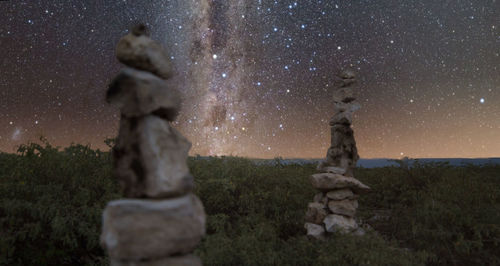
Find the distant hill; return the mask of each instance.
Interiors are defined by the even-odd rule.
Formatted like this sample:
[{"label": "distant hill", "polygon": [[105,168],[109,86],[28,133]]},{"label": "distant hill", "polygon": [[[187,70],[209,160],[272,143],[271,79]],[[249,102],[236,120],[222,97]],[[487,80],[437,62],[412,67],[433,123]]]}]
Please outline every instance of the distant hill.
[{"label": "distant hill", "polygon": [[[436,163],[443,162],[447,162],[451,165],[456,166],[460,166],[470,164],[475,165],[496,164],[500,164],[500,158],[424,158],[420,159],[408,159],[410,165],[416,160],[425,163],[435,162]],[[390,166],[397,166],[393,159],[376,158],[378,159],[360,159],[357,164],[358,167],[371,168]],[[322,159],[280,159],[279,162],[286,165],[291,164],[298,164],[300,165],[313,163],[314,164],[318,163]],[[278,162],[277,159],[253,159],[258,164],[275,164]]]}]

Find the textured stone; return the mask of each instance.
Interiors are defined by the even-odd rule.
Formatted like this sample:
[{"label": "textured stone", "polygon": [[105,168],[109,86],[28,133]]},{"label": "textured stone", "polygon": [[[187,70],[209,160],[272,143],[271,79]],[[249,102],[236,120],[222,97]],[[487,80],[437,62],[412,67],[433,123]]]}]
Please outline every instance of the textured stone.
[{"label": "textured stone", "polygon": [[327,173],[321,173],[317,174],[314,174],[309,177],[314,188],[323,191],[328,191],[332,190],[345,188],[349,188],[355,192],[355,193],[360,194],[368,192],[370,188],[354,178],[337,174]]},{"label": "textured stone", "polygon": [[330,200],[328,203],[328,207],[332,213],[346,216],[351,217],[355,215],[358,204],[357,200],[349,200],[347,199],[345,200],[338,201],[334,200]]},{"label": "textured stone", "polygon": [[115,260],[127,261],[153,260],[167,257],[174,254],[184,254],[193,251],[205,233],[205,215],[202,204],[196,196],[190,194],[179,198],[164,200],[149,200],[127,199],[112,201],[107,204],[103,214],[103,224],[101,238],[101,244]]},{"label": "textured stone", "polygon": [[175,119],[180,109],[181,103],[181,97],[179,92],[175,89],[171,87],[163,80],[150,73],[143,71],[135,70],[131,68],[124,68],[118,75],[109,86],[106,97],[107,101],[120,109],[122,116],[129,117],[140,117],[149,114],[154,114],[170,121]]},{"label": "textured stone", "polygon": [[195,182],[189,171],[186,161],[191,143],[166,121],[152,115],[141,118],[122,118],[117,142],[113,150],[115,169],[114,174],[120,181],[124,189],[125,196],[131,198],[147,197],[152,198],[164,198],[182,195],[192,191]]},{"label": "textured stone", "polygon": [[354,101],[349,103],[339,102],[335,102],[334,105],[334,113],[343,112],[347,111],[352,113],[360,109],[361,107],[361,105],[357,102]]},{"label": "textured stone", "polygon": [[336,124],[331,127],[331,147],[337,147],[342,149],[341,155],[342,154],[343,154],[345,149],[347,152],[347,148],[349,148],[354,145],[355,145],[354,134],[353,130],[350,126],[346,125],[345,125]]},{"label": "textured stone", "polygon": [[172,66],[171,59],[159,43],[151,39],[140,31],[135,31],[123,37],[119,41],[116,47],[116,55],[119,61],[126,65],[134,68],[151,72],[164,79],[167,79],[172,76]]},{"label": "textured stone", "polygon": [[321,224],[324,218],[328,215],[325,204],[321,203],[314,202],[308,204],[308,207],[305,218],[306,222],[309,222],[317,224]]},{"label": "textured stone", "polygon": [[349,87],[343,87],[336,89],[333,94],[333,100],[336,102],[340,102],[349,103],[355,100],[354,93],[353,95],[353,90]]},{"label": "textured stone", "polygon": [[325,194],[325,193],[320,192],[320,193],[315,194],[314,199],[313,197],[313,202],[324,204],[323,205],[325,208],[327,205],[328,199]]},{"label": "textured stone", "polygon": [[356,199],[359,197],[353,193],[352,190],[345,188],[347,189],[340,189],[327,192],[326,196],[330,199],[340,201],[338,200],[351,199]]},{"label": "textured stone", "polygon": [[329,124],[331,126],[338,124],[345,125],[351,125],[352,123],[352,112],[344,111],[346,112],[341,112],[337,113],[330,119]]},{"label": "textured stone", "polygon": [[338,174],[342,174],[346,173],[346,169],[345,169],[338,167],[329,166],[325,166],[325,167],[318,168],[319,171],[322,172]]},{"label": "textured stone", "polygon": [[307,231],[307,236],[316,239],[321,240],[325,239],[325,229],[323,225],[320,225],[312,223],[305,223],[305,227]]},{"label": "textured stone", "polygon": [[331,214],[326,217],[323,222],[324,222],[326,231],[332,233],[336,232],[343,233],[348,233],[353,231],[357,229],[358,225],[357,224],[353,218],[346,217],[341,215]]},{"label": "textured stone", "polygon": [[111,266],[202,266],[202,263],[199,257],[194,255],[190,254],[189,255],[170,257],[155,260],[135,261],[122,261],[111,258]]}]

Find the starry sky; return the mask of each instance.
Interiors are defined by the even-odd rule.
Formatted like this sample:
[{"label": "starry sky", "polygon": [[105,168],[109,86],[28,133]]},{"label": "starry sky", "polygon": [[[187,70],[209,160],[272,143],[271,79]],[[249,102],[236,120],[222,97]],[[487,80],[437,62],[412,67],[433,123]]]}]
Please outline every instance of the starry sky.
[{"label": "starry sky", "polygon": [[14,152],[17,146],[44,137],[52,144],[63,147],[73,143],[88,144],[95,148],[108,149],[103,140],[117,135],[119,112],[104,101],[104,94],[110,81],[122,67],[114,56],[114,46],[133,24],[144,23],[150,28],[152,38],[160,42],[168,51],[175,67],[175,75],[170,82],[184,94],[183,108],[175,125],[193,144],[191,154],[212,155],[233,155],[258,158],[320,158],[325,156],[330,140],[329,118],[333,115],[332,93],[338,80],[336,75],[343,67],[357,70],[359,83],[355,93],[362,107],[354,116],[353,127],[361,158],[415,158],[500,157],[500,0],[435,1],[379,0],[295,0],[255,0],[71,1],[63,1],[0,1],[0,145],[0,151]]}]

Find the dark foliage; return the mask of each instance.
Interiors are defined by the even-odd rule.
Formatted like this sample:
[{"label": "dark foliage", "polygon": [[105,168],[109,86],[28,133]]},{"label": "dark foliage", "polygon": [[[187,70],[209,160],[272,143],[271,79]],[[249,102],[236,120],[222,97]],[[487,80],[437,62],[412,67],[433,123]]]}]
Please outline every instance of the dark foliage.
[{"label": "dark foliage", "polygon": [[[307,177],[314,172],[315,165],[284,165],[277,159],[275,165],[257,165],[246,159],[230,157],[210,158],[193,157],[189,159],[189,165],[196,182],[196,192],[203,201],[207,214],[207,235],[196,252],[203,260],[205,265],[462,265],[500,265],[500,165],[454,167],[440,163],[414,163],[411,167],[404,161],[398,161],[399,166],[370,169],[357,169],[355,176],[373,188],[373,192],[360,198],[359,219],[375,228],[362,237],[336,235],[325,242],[308,240],[303,229],[305,208],[315,193]],[[111,177],[111,160],[109,154],[80,145],[73,145],[60,151],[46,143],[42,145],[32,143],[20,147],[18,154],[0,154],[0,265],[92,265],[107,264],[107,259],[98,242],[101,223],[101,213],[107,201],[120,197],[118,185]]]}]

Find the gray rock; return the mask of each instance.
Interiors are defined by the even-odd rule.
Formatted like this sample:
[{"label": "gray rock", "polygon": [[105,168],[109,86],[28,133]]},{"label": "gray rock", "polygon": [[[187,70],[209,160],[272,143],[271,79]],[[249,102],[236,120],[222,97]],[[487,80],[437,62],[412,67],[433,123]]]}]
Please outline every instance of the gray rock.
[{"label": "gray rock", "polygon": [[347,69],[343,70],[340,74],[339,72],[339,77],[343,79],[354,79],[356,75],[355,71],[351,69]]},{"label": "gray rock", "polygon": [[171,266],[202,266],[202,263],[199,257],[194,255],[190,254],[189,255],[170,257],[155,260],[137,261],[122,261],[111,258],[111,266],[166,266],[164,265]]},{"label": "gray rock", "polygon": [[307,235],[308,237],[320,240],[324,240],[325,238],[325,229],[323,225],[320,225],[312,223],[305,223],[305,227],[307,231]]},{"label": "gray rock", "polygon": [[314,199],[313,197],[313,202],[319,203],[324,204],[322,205],[326,208],[328,200],[328,199],[325,194],[320,192],[320,193],[315,194]]},{"label": "gray rock", "polygon": [[314,174],[309,177],[314,188],[323,191],[328,191],[332,190],[345,188],[349,188],[357,194],[362,194],[367,192],[371,189],[362,183],[358,180],[352,177],[345,176],[337,174],[327,173],[321,173],[317,174]]},{"label": "gray rock", "polygon": [[321,224],[324,218],[328,215],[325,204],[321,203],[314,202],[308,204],[308,207],[305,218],[306,222],[314,223],[317,224]]},{"label": "gray rock", "polygon": [[195,196],[191,194],[179,198],[164,200],[151,200],[125,199],[108,202],[103,214],[103,224],[101,238],[101,244],[108,252],[111,258],[122,261],[131,261],[152,260],[164,258],[174,254],[185,254],[194,250],[205,233],[205,214],[201,201]]},{"label": "gray rock", "polygon": [[189,171],[186,161],[191,144],[175,128],[171,127],[170,123],[156,116],[151,115],[140,118],[122,118],[117,142],[113,150],[114,162],[114,174],[120,181],[124,189],[125,196],[131,198],[140,198],[144,197],[155,198],[165,198],[179,196],[188,193],[193,189],[194,181]]},{"label": "gray rock", "polygon": [[334,113],[345,112],[350,112],[352,113],[360,109],[361,107],[361,106],[358,102],[354,101],[349,103],[339,102],[334,102]]},{"label": "gray rock", "polygon": [[340,102],[349,103],[355,100],[354,94],[352,89],[349,87],[342,87],[337,89],[336,89],[333,94],[333,100],[336,102]]},{"label": "gray rock", "polygon": [[343,233],[349,233],[357,229],[358,225],[357,224],[353,218],[346,217],[341,215],[331,214],[326,217],[323,222],[324,222],[326,231],[332,233],[336,232]]},{"label": "gray rock", "polygon": [[116,47],[116,55],[119,61],[130,67],[151,72],[164,79],[167,79],[172,76],[172,64],[170,58],[160,44],[139,32],[134,32],[121,38]]},{"label": "gray rock", "polygon": [[123,116],[128,117],[140,117],[149,114],[154,114],[167,120],[172,121],[176,118],[181,106],[181,97],[179,92],[175,89],[167,85],[165,81],[148,72],[136,70],[129,68],[124,68],[119,74],[111,83],[107,92],[106,98],[109,103],[119,108]]},{"label": "gray rock", "polygon": [[357,207],[358,209],[358,204],[357,200],[350,200],[347,199],[339,201],[334,200],[330,200],[328,203],[328,207],[333,214],[337,214],[346,216],[350,217],[354,217]]},{"label": "gray rock", "polygon": [[329,123],[330,126],[333,126],[338,124],[341,125],[346,125],[348,126],[352,124],[352,112],[345,111],[345,112],[336,113],[330,120]]},{"label": "gray rock", "polygon": [[326,196],[330,199],[340,201],[340,200],[349,199],[356,199],[359,197],[353,193],[351,189],[345,188],[347,189],[340,189],[327,192]]}]

